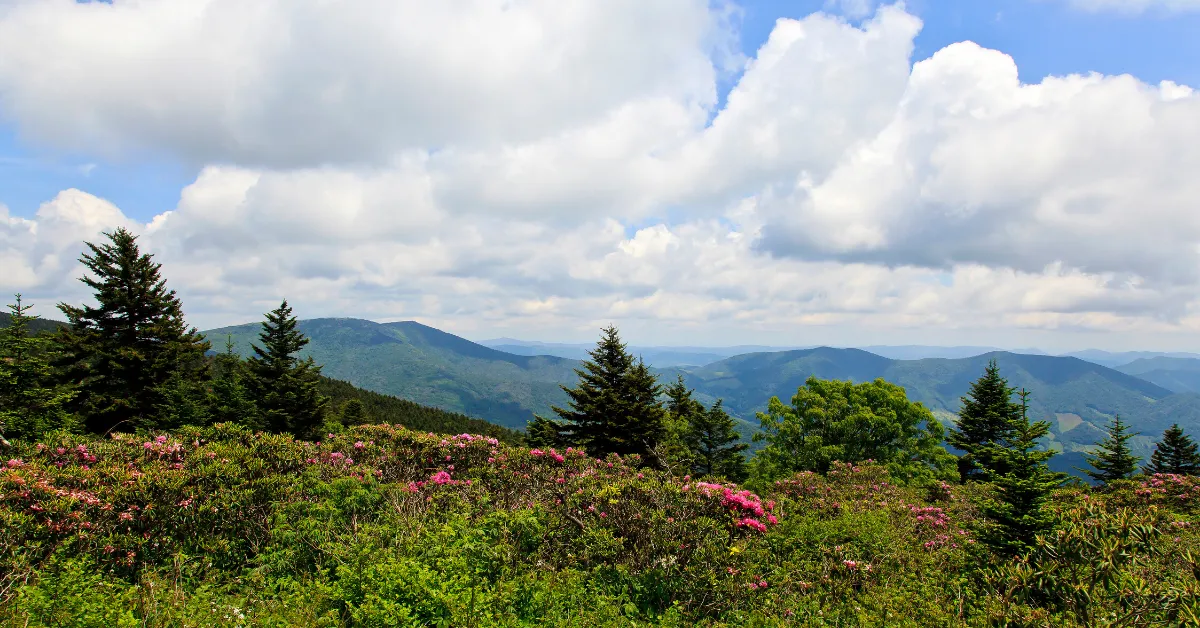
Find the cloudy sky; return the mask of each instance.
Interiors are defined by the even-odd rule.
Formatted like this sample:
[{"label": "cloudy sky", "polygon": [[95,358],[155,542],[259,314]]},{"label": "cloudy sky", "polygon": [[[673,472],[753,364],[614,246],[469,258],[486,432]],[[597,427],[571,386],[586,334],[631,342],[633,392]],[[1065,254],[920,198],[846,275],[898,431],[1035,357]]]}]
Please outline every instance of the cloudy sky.
[{"label": "cloudy sky", "polygon": [[22,292],[50,317],[54,303],[88,298],[78,279],[83,242],[119,225],[135,230],[181,296],[190,322],[202,328],[253,321],[286,296],[302,318],[333,316],[419,321],[474,339],[504,336],[551,341],[589,341],[610,321],[637,344],[967,344],[1009,347],[1200,350],[1200,91],[1200,0],[923,0],[881,5],[869,0],[438,0],[114,0],[0,0],[0,293]]}]

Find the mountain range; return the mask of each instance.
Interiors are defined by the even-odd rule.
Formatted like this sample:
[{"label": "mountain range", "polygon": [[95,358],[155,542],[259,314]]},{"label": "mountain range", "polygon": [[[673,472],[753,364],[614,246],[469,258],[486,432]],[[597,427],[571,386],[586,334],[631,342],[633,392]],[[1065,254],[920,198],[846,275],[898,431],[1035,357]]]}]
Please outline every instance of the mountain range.
[{"label": "mountain range", "polygon": [[[1187,432],[1200,435],[1200,359],[1159,355],[1136,358],[1116,369],[1077,357],[1025,354],[994,350],[965,357],[926,357],[919,359],[896,359],[865,350],[822,347],[782,350],[760,347],[630,347],[633,353],[679,363],[654,368],[663,383],[681,376],[702,402],[723,398],[726,408],[742,421],[740,432],[750,434],[757,425],[754,413],[764,410],[769,397],[776,396],[787,402],[809,376],[864,381],[882,378],[905,387],[911,400],[923,402],[943,423],[950,424],[970,383],[980,376],[989,360],[995,359],[1011,385],[1029,390],[1031,417],[1051,422],[1050,445],[1065,454],[1053,458],[1056,469],[1084,466],[1083,452],[1104,436],[1104,425],[1118,413],[1139,433],[1131,443],[1136,454],[1146,457],[1153,443],[1171,423],[1178,422]],[[497,338],[490,347],[414,322],[379,323],[355,319],[315,319],[300,321],[298,329],[312,341],[304,351],[322,365],[324,374],[370,390],[485,419],[509,428],[520,428],[536,414],[552,416],[551,406],[567,403],[559,385],[576,385],[577,358],[536,354],[542,348],[585,357],[590,345],[538,344]],[[248,355],[261,327],[257,323],[204,331],[217,349],[228,335],[239,354]],[[686,364],[691,359],[716,355],[719,359],[698,366]],[[901,355],[920,354],[921,348],[900,347]],[[948,348],[950,352],[968,353],[977,348]]]}]

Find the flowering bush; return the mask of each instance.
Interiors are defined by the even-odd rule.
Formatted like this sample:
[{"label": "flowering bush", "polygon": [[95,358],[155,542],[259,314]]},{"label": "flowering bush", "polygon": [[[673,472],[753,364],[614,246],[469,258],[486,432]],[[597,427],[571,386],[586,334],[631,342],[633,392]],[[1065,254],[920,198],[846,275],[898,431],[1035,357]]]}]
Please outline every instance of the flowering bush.
[{"label": "flowering bush", "polygon": [[[422,434],[391,425],[357,426],[309,443],[223,425],[140,437],[118,434],[105,440],[63,436],[41,444],[16,443],[0,463],[0,625],[90,611],[114,625],[190,623],[244,625],[508,625],[521,624],[606,625],[633,622],[669,625],[771,625],[814,616],[835,625],[918,616],[938,625],[989,620],[995,609],[984,588],[966,575],[983,565],[970,543],[972,487],[898,485],[879,464],[834,465],[826,476],[801,473],[760,491],[654,471],[635,456],[596,458],[581,449],[515,448],[482,436]],[[1160,570],[1177,578],[1180,567],[1161,568],[1196,542],[1189,510],[1193,479],[1148,478],[1141,484],[1093,498],[1171,504],[1177,514],[1149,544],[1132,546],[1148,579]],[[1064,517],[1086,517],[1070,508],[1074,493],[1063,498]],[[1037,604],[1012,598],[1006,617],[1022,604]]]}]

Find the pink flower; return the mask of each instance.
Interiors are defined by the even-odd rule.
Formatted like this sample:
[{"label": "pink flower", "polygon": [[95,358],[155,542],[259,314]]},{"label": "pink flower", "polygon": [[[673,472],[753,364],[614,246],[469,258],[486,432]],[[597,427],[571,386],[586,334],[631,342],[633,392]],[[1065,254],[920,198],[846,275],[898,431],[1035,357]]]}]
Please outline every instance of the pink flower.
[{"label": "pink flower", "polygon": [[148,442],[145,442],[143,445],[144,449],[150,449],[153,447],[152,443]]},{"label": "pink flower", "polygon": [[10,468],[16,468],[20,467],[24,465],[23,461],[19,459],[11,459],[7,461],[7,466]]},{"label": "pink flower", "polygon": [[158,443],[162,444],[167,442],[168,438],[168,437],[164,435],[159,436],[154,439]]},{"label": "pink flower", "polygon": [[444,471],[440,471],[431,476],[430,481],[438,485],[444,485],[452,482],[451,476],[448,472]]},{"label": "pink flower", "polygon": [[362,441],[358,441],[354,443],[354,448],[357,449],[363,449],[365,445]]}]

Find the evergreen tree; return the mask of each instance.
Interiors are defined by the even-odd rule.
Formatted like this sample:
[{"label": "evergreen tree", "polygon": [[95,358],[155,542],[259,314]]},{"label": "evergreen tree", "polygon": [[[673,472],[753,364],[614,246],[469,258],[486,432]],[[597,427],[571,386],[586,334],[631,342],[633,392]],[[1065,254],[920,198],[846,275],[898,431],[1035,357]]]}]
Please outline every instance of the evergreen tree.
[{"label": "evergreen tree", "polygon": [[1130,478],[1136,471],[1139,458],[1132,455],[1127,442],[1136,434],[1127,432],[1128,426],[1122,422],[1120,416],[1116,414],[1108,429],[1108,434],[1104,441],[1098,444],[1099,450],[1093,455],[1087,456],[1087,463],[1096,470],[1082,470],[1091,478],[1104,484],[1116,480]]},{"label": "evergreen tree", "polygon": [[720,476],[736,482],[744,480],[747,474],[746,460],[743,453],[750,445],[739,442],[740,434],[736,431],[734,419],[724,411],[721,400],[717,400],[710,409],[694,413],[689,426],[690,442],[696,443],[693,451],[692,474],[700,476]]},{"label": "evergreen tree", "polygon": [[582,369],[575,369],[581,380],[576,388],[562,387],[569,397],[569,409],[552,408],[562,419],[561,433],[565,442],[585,447],[592,455],[601,456],[611,453],[641,455],[657,466],[666,467],[668,462],[659,453],[667,432],[667,413],[657,400],[661,390],[654,376],[641,360],[635,362],[620,339],[615,327],[610,326],[604,329],[596,348],[589,352],[590,360],[584,361]]},{"label": "evergreen tree", "polygon": [[264,426],[250,390],[246,364],[234,350],[234,344],[231,336],[227,336],[224,352],[216,356],[213,361],[213,379],[209,413],[212,423],[236,423],[254,430],[261,430]]},{"label": "evergreen tree", "polygon": [[79,258],[91,275],[80,279],[94,291],[98,307],[59,304],[59,308],[67,317],[69,325],[58,337],[64,356],[61,366],[66,380],[78,383],[79,391],[74,407],[83,416],[87,430],[103,434],[118,427],[125,429],[159,427],[161,409],[167,406],[167,388],[175,377],[192,378],[203,368],[204,355],[210,346],[194,328],[188,328],[184,320],[180,302],[173,290],[168,290],[160,272],[161,265],[152,261],[152,255],[140,253],[135,236],[123,228],[105,234],[109,241],[100,245],[85,243],[91,252]]},{"label": "evergreen tree", "polygon": [[1043,420],[1030,424],[1027,414],[1027,391],[1021,390],[1020,415],[1003,442],[994,442],[981,448],[1001,471],[989,469],[986,477],[994,488],[994,494],[982,504],[981,513],[986,521],[978,536],[981,542],[999,554],[1009,556],[1024,554],[1032,546],[1037,535],[1049,532],[1053,527],[1053,520],[1045,505],[1055,488],[1060,487],[1065,478],[1064,474],[1050,471],[1045,462],[1056,454],[1053,450],[1037,450],[1037,441],[1049,432],[1049,424]]},{"label": "evergreen tree", "polygon": [[526,442],[532,447],[557,447],[562,445],[564,441],[562,434],[562,423],[535,415],[534,419],[527,424],[526,431]]},{"label": "evergreen tree", "polygon": [[666,465],[671,471],[681,475],[693,472],[693,464],[695,460],[695,453],[699,447],[699,441],[691,427],[696,416],[705,412],[703,405],[692,398],[692,390],[687,388],[681,374],[674,383],[664,389],[664,393],[667,397],[666,406],[667,415],[664,439],[660,447],[659,456],[666,460]]},{"label": "evergreen tree", "polygon": [[35,440],[51,430],[76,428],[76,421],[64,408],[74,394],[70,389],[56,383],[50,361],[52,346],[48,336],[31,333],[31,325],[38,317],[29,315],[30,306],[23,304],[21,295],[17,293],[14,304],[10,304],[10,325],[0,330],[0,437]]},{"label": "evergreen tree", "polygon": [[349,399],[341,406],[341,421],[343,425],[350,426],[361,425],[369,421],[363,402],[357,399]]},{"label": "evergreen tree", "polygon": [[1142,469],[1145,474],[1159,474],[1200,475],[1200,452],[1197,445],[1190,437],[1185,434],[1178,424],[1174,424],[1163,433],[1162,440],[1157,443],[1147,466]]},{"label": "evergreen tree", "polygon": [[259,337],[262,346],[251,345],[255,355],[250,358],[248,365],[252,396],[262,416],[264,427],[271,432],[292,434],[299,438],[315,436],[322,426],[327,399],[318,393],[320,368],[310,358],[301,360],[297,354],[310,340],[296,330],[297,321],[285,299],[278,308],[266,314]]},{"label": "evergreen tree", "polygon": [[988,472],[1003,472],[995,466],[999,463],[989,458],[990,446],[1004,441],[1012,436],[1015,424],[1021,411],[1020,406],[1012,401],[1013,390],[1001,376],[996,361],[991,359],[982,376],[972,384],[967,396],[961,397],[961,407],[956,425],[947,436],[947,443],[965,453],[958,459],[960,481],[964,483],[969,479],[986,477]]}]

